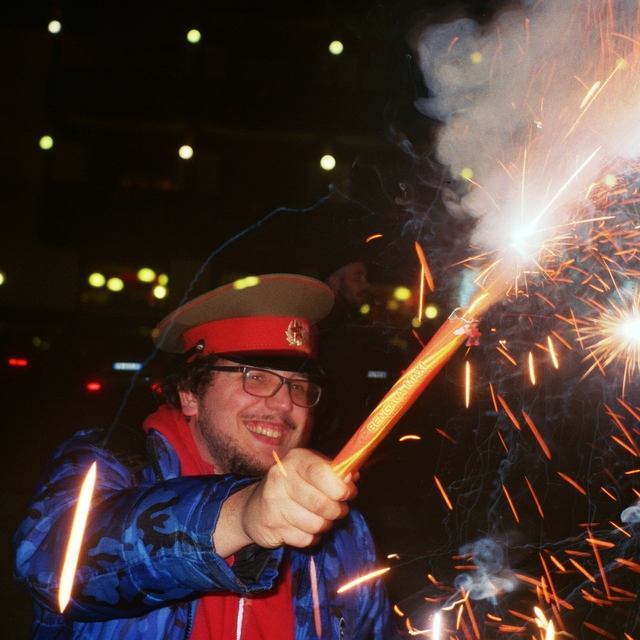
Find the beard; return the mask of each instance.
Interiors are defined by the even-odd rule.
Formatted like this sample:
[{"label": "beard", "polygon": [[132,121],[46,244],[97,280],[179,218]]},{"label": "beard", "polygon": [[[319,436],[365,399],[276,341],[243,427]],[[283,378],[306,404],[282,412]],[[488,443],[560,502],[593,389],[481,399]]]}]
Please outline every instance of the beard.
[{"label": "beard", "polygon": [[[197,426],[204,440],[211,458],[216,461],[218,466],[224,469],[224,473],[254,476],[264,476],[274,462],[265,463],[242,451],[236,443],[218,431],[215,425],[215,420],[204,404],[200,402],[199,414]],[[270,419],[274,416],[246,415],[246,419]],[[293,430],[297,426],[285,418],[283,421]]]}]

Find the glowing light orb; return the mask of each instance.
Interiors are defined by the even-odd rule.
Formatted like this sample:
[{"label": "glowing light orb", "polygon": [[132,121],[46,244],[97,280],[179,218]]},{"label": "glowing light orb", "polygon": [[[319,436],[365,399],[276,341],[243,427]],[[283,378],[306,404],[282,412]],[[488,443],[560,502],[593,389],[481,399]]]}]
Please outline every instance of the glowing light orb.
[{"label": "glowing light orb", "polygon": [[158,276],[158,284],[165,286],[169,283],[169,278],[167,274],[161,274],[159,275]]},{"label": "glowing light orb", "polygon": [[616,68],[619,69],[626,69],[628,66],[628,62],[624,59],[622,58],[618,58],[616,62]]},{"label": "glowing light orb", "polygon": [[107,288],[111,291],[116,292],[121,291],[124,287],[124,283],[121,279],[116,277],[111,277],[106,283]]},{"label": "glowing light orb", "polygon": [[518,252],[523,258],[528,259],[538,254],[542,248],[542,243],[541,232],[533,223],[525,227],[519,227],[511,231],[510,240],[510,246]]},{"label": "glowing light orb", "polygon": [[425,317],[429,319],[433,319],[437,317],[438,315],[438,308],[434,305],[428,305],[425,309],[424,311]]},{"label": "glowing light orb", "polygon": [[478,64],[482,62],[483,58],[482,54],[480,52],[476,51],[477,52],[472,53],[470,57],[471,62],[475,64]]},{"label": "glowing light orb", "polygon": [[393,291],[393,295],[396,300],[402,301],[406,301],[410,299],[412,294],[409,288],[403,286],[399,286]]},{"label": "glowing light orb", "polygon": [[422,324],[421,320],[417,317],[414,317],[411,321],[411,325],[415,328],[419,328]]},{"label": "glowing light orb", "polygon": [[97,288],[103,287],[106,283],[106,279],[104,275],[98,272],[93,272],[88,278],[88,282],[90,286]]},{"label": "glowing light orb", "polygon": [[589,325],[581,329],[580,333],[588,344],[590,356],[595,362],[586,374],[598,365],[606,367],[616,362],[623,365],[623,393],[629,376],[640,371],[640,297],[636,296],[630,301],[625,300],[620,304],[610,303],[610,308],[604,311]]},{"label": "glowing light orb", "polygon": [[363,315],[367,315],[370,312],[371,308],[369,304],[365,303],[359,308],[359,312]]},{"label": "glowing light orb", "polygon": [[47,28],[50,33],[55,34],[59,33],[61,30],[61,23],[57,20],[53,20],[48,23],[48,27]]},{"label": "glowing light orb", "polygon": [[137,273],[138,279],[142,282],[153,282],[156,277],[155,271],[149,268],[141,268]]},{"label": "glowing light orb", "polygon": [[627,323],[623,325],[623,332],[626,337],[632,340],[640,341],[640,319]]},{"label": "glowing light orb", "polygon": [[190,43],[195,44],[201,41],[201,34],[199,30],[195,29],[191,29],[187,34],[187,39]]},{"label": "glowing light orb", "polygon": [[323,156],[320,160],[320,167],[326,171],[329,171],[335,168],[336,162],[335,158],[331,155],[328,154]]},{"label": "glowing light orb", "polygon": [[168,295],[168,291],[166,287],[161,285],[157,285],[153,290],[153,294],[155,298],[159,299],[163,299],[164,298]]},{"label": "glowing light orb", "polygon": [[607,187],[612,188],[617,184],[617,179],[616,175],[612,174],[607,174],[603,180],[603,182]]},{"label": "glowing light orb", "polygon": [[50,135],[45,135],[40,138],[39,143],[40,148],[44,150],[49,150],[53,147],[54,143],[53,139]]},{"label": "glowing light orb", "polygon": [[233,286],[235,289],[240,290],[258,285],[261,280],[256,276],[250,276],[234,281]]},{"label": "glowing light orb", "polygon": [[181,158],[186,160],[191,158],[192,157],[194,152],[192,147],[188,145],[182,145],[179,150],[178,153],[180,157]]},{"label": "glowing light orb", "polygon": [[464,168],[460,171],[460,175],[463,179],[467,180],[471,180],[473,178],[474,174],[473,170],[470,168]]},{"label": "glowing light orb", "polygon": [[4,273],[0,272],[0,285],[2,285],[5,281],[5,277]]},{"label": "glowing light orb", "polygon": [[341,54],[343,52],[344,48],[343,43],[337,40],[333,40],[329,45],[329,51],[331,54],[336,56]]}]

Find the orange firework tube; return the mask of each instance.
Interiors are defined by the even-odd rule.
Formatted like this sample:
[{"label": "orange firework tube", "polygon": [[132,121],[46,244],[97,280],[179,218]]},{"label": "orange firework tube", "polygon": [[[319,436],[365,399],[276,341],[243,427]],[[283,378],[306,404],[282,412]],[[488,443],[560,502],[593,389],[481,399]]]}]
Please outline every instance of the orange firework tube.
[{"label": "orange firework tube", "polygon": [[469,317],[465,317],[457,309],[442,325],[391,389],[334,459],[332,465],[335,472],[342,477],[359,469],[385,436],[406,412],[462,343],[479,335],[475,327],[478,322],[469,314],[482,312],[488,308],[506,288],[504,276],[506,271],[502,268],[493,279],[491,287],[484,290],[466,311]]},{"label": "orange firework tube", "polygon": [[332,464],[334,471],[342,477],[360,468],[375,448],[404,414],[458,348],[468,338],[465,326],[469,324],[466,320],[451,316],[438,330],[405,372],[385,396],[335,458]]}]

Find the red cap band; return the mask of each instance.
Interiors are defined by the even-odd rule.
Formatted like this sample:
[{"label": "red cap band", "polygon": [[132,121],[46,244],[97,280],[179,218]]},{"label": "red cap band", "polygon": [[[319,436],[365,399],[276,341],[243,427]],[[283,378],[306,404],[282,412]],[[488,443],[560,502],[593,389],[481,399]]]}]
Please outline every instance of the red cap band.
[{"label": "red cap band", "polygon": [[311,329],[309,322],[305,318],[286,316],[251,316],[218,320],[187,329],[183,334],[184,346],[187,351],[203,338],[205,342],[203,354],[247,353],[254,352],[286,356],[304,356],[317,359],[317,352],[315,334]]}]

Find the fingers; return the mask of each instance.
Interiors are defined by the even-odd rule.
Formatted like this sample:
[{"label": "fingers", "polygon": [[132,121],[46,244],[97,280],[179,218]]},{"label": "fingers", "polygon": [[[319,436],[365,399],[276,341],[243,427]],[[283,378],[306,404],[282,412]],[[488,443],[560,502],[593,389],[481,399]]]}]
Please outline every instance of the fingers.
[{"label": "fingers", "polygon": [[260,483],[247,507],[245,521],[247,534],[258,544],[272,548],[284,544],[299,547],[307,546],[317,541],[320,534],[329,529],[335,520],[342,518],[349,512],[345,502],[356,494],[354,482],[345,482],[332,470],[328,461],[310,450],[293,449],[281,461],[282,467],[274,465]]}]

